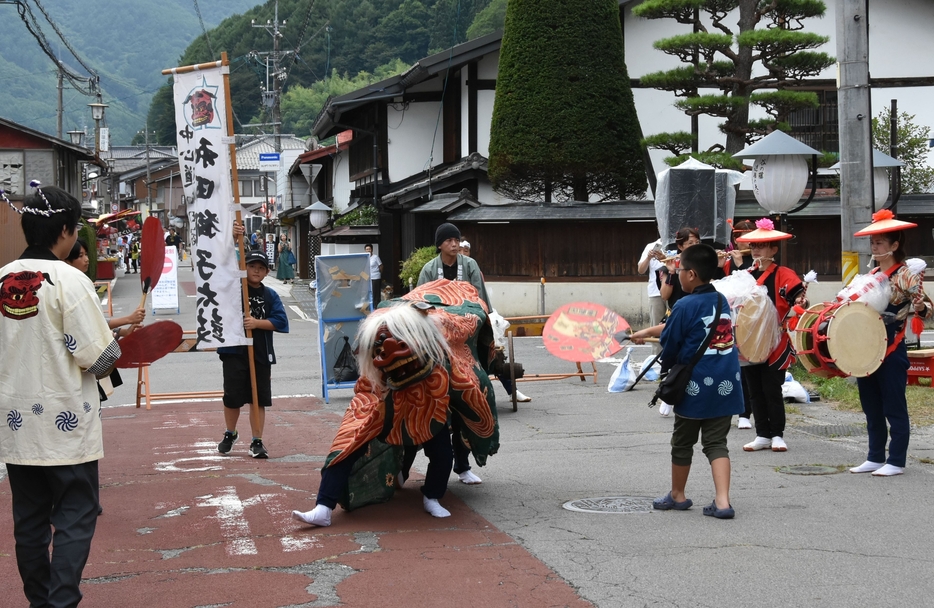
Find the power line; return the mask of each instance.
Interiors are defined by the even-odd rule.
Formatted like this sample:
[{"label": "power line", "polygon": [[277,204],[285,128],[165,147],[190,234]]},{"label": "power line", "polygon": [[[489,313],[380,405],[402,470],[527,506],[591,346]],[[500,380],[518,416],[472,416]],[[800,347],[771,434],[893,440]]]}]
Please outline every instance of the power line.
[{"label": "power line", "polygon": [[33,0],[46,19],[58,36],[81,66],[93,76],[97,76],[96,72],[84,62],[59,29],[39,0]]},{"label": "power line", "polygon": [[197,0],[193,0],[194,7],[196,11],[200,24],[202,31],[211,54],[212,61],[216,56],[207,31],[205,27],[204,22]]},{"label": "power line", "polygon": [[63,75],[75,89],[86,95],[93,96],[99,89],[100,78],[95,71],[87,66],[74,50],[37,0],[34,0],[62,41],[80,63],[92,76],[86,77],[76,73],[69,68],[57,57],[32,10],[24,0],[0,0],[1,4],[14,4],[21,19],[30,33],[37,41],[41,49],[59,69]]}]

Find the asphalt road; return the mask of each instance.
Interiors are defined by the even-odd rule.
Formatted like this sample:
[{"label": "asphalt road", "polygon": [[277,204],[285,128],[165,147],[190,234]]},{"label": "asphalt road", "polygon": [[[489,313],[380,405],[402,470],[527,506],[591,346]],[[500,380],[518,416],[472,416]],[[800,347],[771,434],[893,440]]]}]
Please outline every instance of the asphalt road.
[{"label": "asphalt road", "polygon": [[[227,606],[369,606],[374,605],[537,606],[925,606],[934,594],[931,568],[934,438],[929,430],[914,431],[906,474],[896,478],[877,478],[844,472],[865,459],[866,439],[862,415],[836,412],[822,402],[789,407],[788,452],[742,452],[754,431],[731,431],[733,521],[703,517],[701,507],[714,499],[710,469],[698,447],[688,491],[696,506],[685,512],[651,512],[649,500],[668,491],[671,420],[646,407],[654,388],[648,383],[621,395],[605,391],[614,364],[598,362],[599,381],[572,379],[520,383],[520,389],[534,399],[514,412],[497,384],[502,448],[478,473],[484,484],[464,487],[453,477],[445,503],[453,512],[451,520],[434,520],[421,512],[417,491],[402,490],[390,503],[334,515],[334,526],[317,530],[293,526],[288,509],[310,507],[324,453],[351,391],[333,391],[330,405],[315,397],[321,394],[316,321],[303,319],[308,296],[266,279],[284,298],[292,326],[289,336],[275,336],[279,362],[273,372],[274,407],[267,430],[270,461],[217,457],[212,450],[223,429],[219,402],[154,403],[151,411],[136,410],[133,378],[105,404],[104,513],[86,573],[86,605]],[[152,366],[150,382],[154,392],[218,390],[221,365],[213,353],[172,354]],[[13,557],[8,497],[0,500],[0,579],[11,592],[11,606],[22,605]],[[516,339],[517,357],[528,373],[566,372],[574,366],[547,355],[537,338]],[[138,282],[120,274],[114,292],[115,315],[125,314],[138,300]],[[608,497],[616,500],[583,502],[627,511],[589,513],[564,509],[564,503]],[[194,299],[181,294],[181,315],[157,314],[192,326]],[[237,531],[237,507],[263,511],[247,518],[252,529]],[[647,347],[635,347],[633,357],[638,362],[650,354]],[[237,553],[249,539],[258,553]],[[9,486],[0,479],[0,495],[8,496]],[[420,456],[414,468],[423,471],[426,463]],[[178,464],[190,456],[199,466]],[[193,280],[183,270],[181,283]]]}]

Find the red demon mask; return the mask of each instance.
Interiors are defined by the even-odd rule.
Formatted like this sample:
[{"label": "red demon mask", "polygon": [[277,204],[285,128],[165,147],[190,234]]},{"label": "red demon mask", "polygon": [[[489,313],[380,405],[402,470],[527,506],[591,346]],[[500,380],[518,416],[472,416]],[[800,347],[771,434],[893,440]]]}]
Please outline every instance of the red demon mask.
[{"label": "red demon mask", "polygon": [[53,284],[48,274],[31,271],[22,271],[15,273],[10,273],[0,279],[0,314],[8,318],[19,320],[37,316],[39,299],[36,295],[41,286],[43,280]]},{"label": "red demon mask", "polygon": [[214,118],[214,95],[208,91],[202,89],[196,91],[189,96],[187,100],[191,106],[191,113],[192,125],[196,127],[207,125],[213,122]]},{"label": "red demon mask", "polygon": [[402,341],[395,337],[384,323],[378,331],[373,350],[373,365],[382,372],[387,385],[393,390],[414,382],[424,379],[432,369],[432,365],[419,357],[406,342]]}]

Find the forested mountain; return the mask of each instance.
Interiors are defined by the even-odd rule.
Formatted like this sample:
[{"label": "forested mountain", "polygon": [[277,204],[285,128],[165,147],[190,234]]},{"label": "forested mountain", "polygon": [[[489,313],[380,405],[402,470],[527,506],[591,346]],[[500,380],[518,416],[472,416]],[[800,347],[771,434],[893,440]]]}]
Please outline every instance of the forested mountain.
[{"label": "forested mountain", "polygon": [[[160,69],[177,65],[181,53],[202,31],[193,0],[16,0],[16,4],[0,4],[0,21],[3,25],[0,46],[0,116],[52,135],[56,133],[57,80],[55,63],[44,53],[20,16],[20,10],[28,17],[25,7],[34,15],[54,54],[76,73],[88,75],[57,36],[39,8],[44,8],[71,46],[88,65],[100,75],[104,102],[109,104],[105,118],[114,144],[127,144],[136,131],[143,128],[152,95],[165,81]],[[87,126],[92,134],[94,125],[86,104],[95,100],[79,93],[66,84],[64,95],[64,131]],[[254,6],[260,0],[200,0],[198,4],[207,28],[213,27],[226,17]]]},{"label": "forested mountain", "polygon": [[[284,83],[283,108],[283,131],[306,137],[315,114],[329,94],[340,94],[398,72],[423,57],[467,40],[470,27],[471,38],[488,33],[501,25],[506,0],[278,0],[278,20],[287,22],[280,44],[280,51],[299,51],[283,61],[288,75]],[[231,91],[238,132],[249,130],[249,122],[271,123],[270,111],[262,106],[261,92],[266,83],[265,56],[257,54],[272,51],[272,41],[266,29],[252,26],[251,19],[261,25],[274,18],[275,0],[270,0],[240,15],[229,18],[208,33],[212,52],[203,36],[199,36],[184,52],[179,64],[188,65],[216,59],[222,50],[227,51],[231,64]],[[148,120],[160,143],[175,143],[174,116],[171,104],[171,86],[164,86],[154,97]]]}]

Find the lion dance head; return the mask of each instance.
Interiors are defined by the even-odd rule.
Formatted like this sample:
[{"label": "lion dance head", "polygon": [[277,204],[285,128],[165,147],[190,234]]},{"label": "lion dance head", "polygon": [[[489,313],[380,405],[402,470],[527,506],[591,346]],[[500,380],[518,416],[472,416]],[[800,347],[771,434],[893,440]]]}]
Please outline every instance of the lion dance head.
[{"label": "lion dance head", "polygon": [[376,310],[362,323],[358,333],[358,364],[362,375],[378,385],[394,390],[423,379],[428,376],[434,367],[443,365],[449,353],[447,341],[431,316],[408,303]]}]

